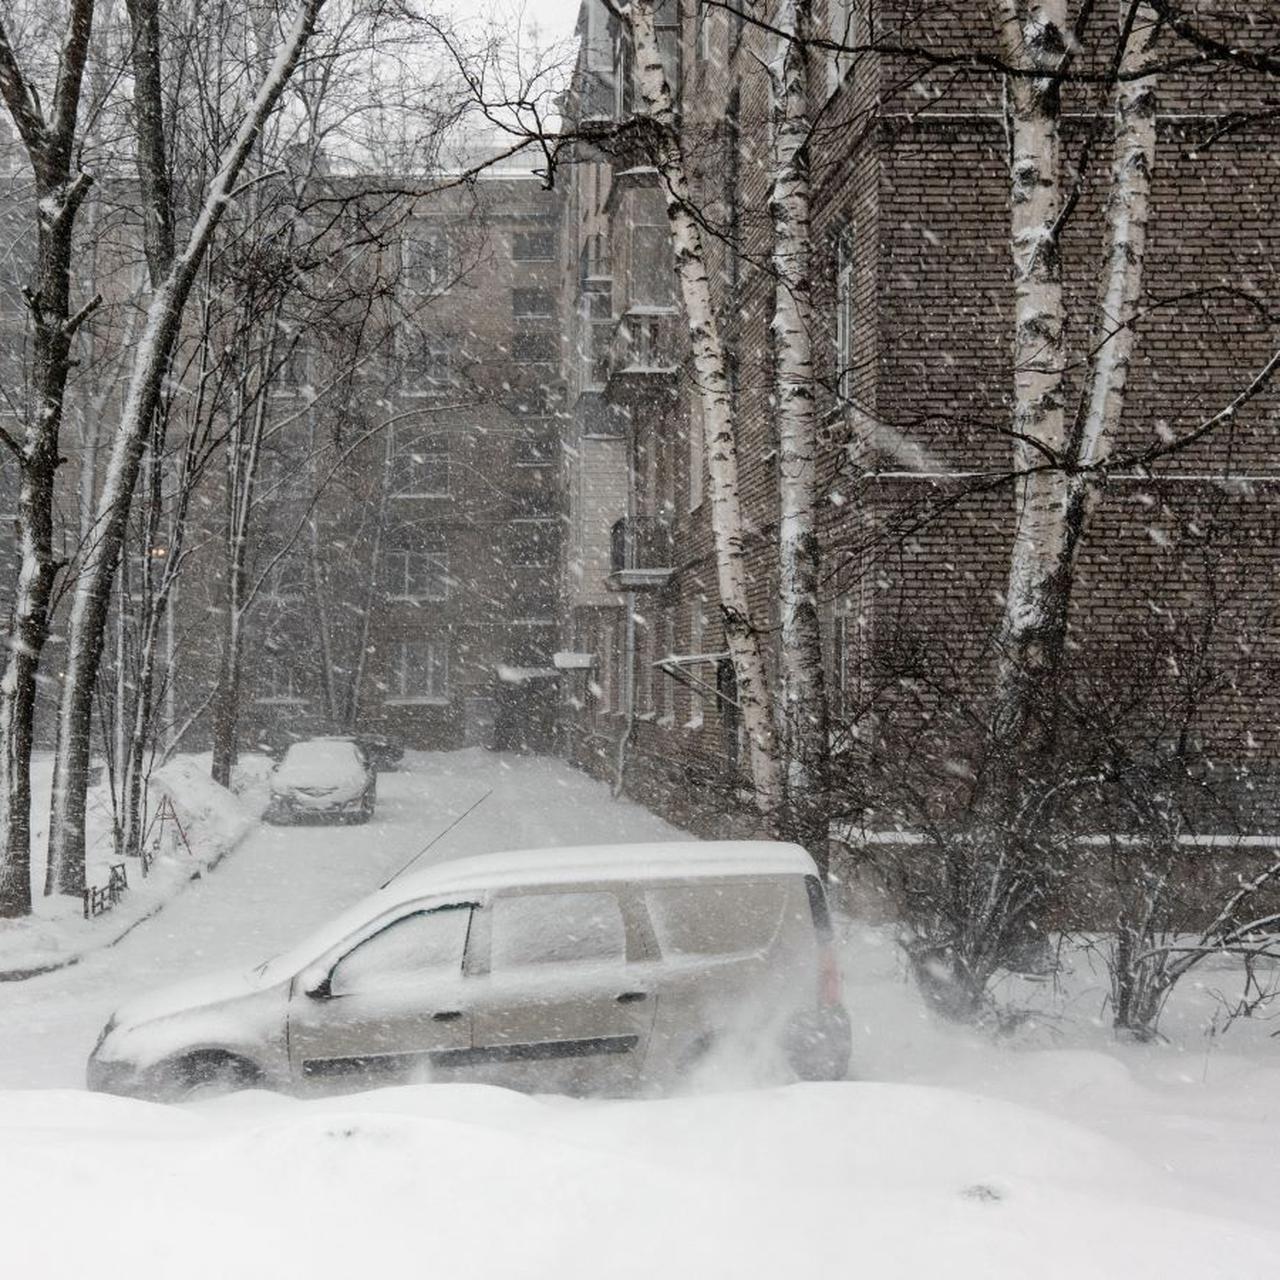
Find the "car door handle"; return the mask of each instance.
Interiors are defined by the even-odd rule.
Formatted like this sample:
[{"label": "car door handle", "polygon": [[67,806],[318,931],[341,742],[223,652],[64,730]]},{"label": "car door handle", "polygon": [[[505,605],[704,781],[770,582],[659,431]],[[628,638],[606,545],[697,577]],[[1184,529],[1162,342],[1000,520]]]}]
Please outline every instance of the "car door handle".
[{"label": "car door handle", "polygon": [[630,991],[619,994],[616,998],[616,1002],[620,1004],[625,1004],[641,1002],[647,1000],[647,993],[639,991]]},{"label": "car door handle", "polygon": [[432,1020],[439,1022],[447,1022],[459,1020],[465,1015],[460,1011],[443,1011],[432,1014]]}]

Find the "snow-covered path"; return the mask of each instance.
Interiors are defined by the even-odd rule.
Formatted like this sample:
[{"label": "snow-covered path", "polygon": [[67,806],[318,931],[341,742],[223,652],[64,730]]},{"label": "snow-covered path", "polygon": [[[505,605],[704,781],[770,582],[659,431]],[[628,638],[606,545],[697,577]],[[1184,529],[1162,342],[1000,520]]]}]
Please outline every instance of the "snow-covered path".
[{"label": "snow-covered path", "polygon": [[154,918],[141,924],[121,942],[73,967],[25,982],[0,984],[0,1088],[80,1087],[86,1055],[109,1013],[124,1000],[151,988],[216,969],[249,965],[279,951],[389,878],[488,792],[482,803],[436,842],[417,865],[478,852],[588,842],[679,838],[681,833],[632,803],[611,800],[608,789],[556,760],[466,751],[408,756],[401,771],[380,775],[376,820],[365,826],[260,827],[207,878],[192,884]]}]

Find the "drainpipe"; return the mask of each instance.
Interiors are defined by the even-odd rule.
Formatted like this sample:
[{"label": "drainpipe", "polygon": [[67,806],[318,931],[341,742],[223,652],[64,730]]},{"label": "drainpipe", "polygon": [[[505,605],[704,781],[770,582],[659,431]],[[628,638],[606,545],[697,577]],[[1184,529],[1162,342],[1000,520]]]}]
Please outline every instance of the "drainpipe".
[{"label": "drainpipe", "polygon": [[626,596],[626,623],[624,648],[623,685],[624,725],[617,744],[614,781],[611,793],[616,799],[622,792],[628,751],[634,731],[635,721],[635,687],[634,672],[636,644],[635,591],[627,591]]}]

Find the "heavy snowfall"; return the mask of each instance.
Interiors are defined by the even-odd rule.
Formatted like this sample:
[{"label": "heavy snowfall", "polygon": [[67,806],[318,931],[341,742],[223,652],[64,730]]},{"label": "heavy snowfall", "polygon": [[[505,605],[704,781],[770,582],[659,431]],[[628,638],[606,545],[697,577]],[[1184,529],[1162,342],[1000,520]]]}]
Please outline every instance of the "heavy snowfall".
[{"label": "heavy snowfall", "polygon": [[771,1280],[787,1277],[1269,1277],[1280,1254],[1280,541],[1280,13],[1242,0],[911,0],[16,0],[0,5],[0,1268],[21,1280],[381,1276]]}]

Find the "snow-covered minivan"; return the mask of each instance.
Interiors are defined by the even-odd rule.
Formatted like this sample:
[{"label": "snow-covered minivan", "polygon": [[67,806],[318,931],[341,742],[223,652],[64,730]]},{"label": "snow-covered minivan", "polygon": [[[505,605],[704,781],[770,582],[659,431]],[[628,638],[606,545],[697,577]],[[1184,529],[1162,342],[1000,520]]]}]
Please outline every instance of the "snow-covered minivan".
[{"label": "snow-covered minivan", "polygon": [[799,846],[761,841],[671,843],[548,849],[477,856],[439,863],[382,888],[298,946],[253,970],[185,983],[133,1002],[112,1016],[88,1062],[88,1084],[96,1090],[170,1099],[246,1087],[308,1092],[427,1080],[486,1082],[530,1091],[615,1094],[669,1088],[715,1054],[771,1061],[806,1079],[841,1078],[849,1068],[850,1026],[841,998],[826,898],[812,858]]}]

